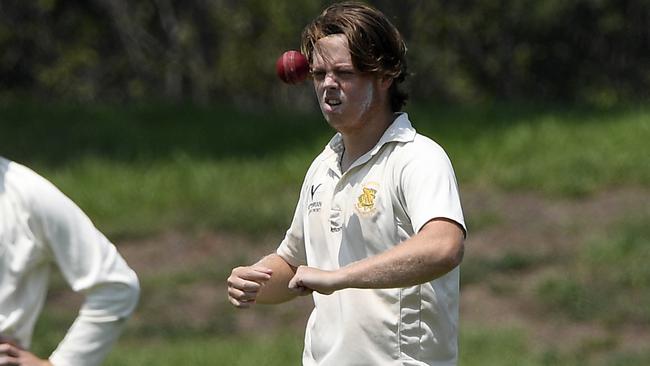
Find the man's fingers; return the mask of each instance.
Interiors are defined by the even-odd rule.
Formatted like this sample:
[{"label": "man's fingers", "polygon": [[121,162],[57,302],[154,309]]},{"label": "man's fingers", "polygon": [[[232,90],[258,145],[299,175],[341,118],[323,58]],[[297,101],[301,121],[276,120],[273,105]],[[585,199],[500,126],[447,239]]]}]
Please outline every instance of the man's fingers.
[{"label": "man's fingers", "polygon": [[229,287],[228,290],[228,295],[233,298],[242,301],[240,300],[247,301],[254,300],[257,296],[257,291],[251,292],[247,291],[243,291],[239,289],[231,287]]},{"label": "man's fingers", "polygon": [[3,356],[0,352],[0,366],[20,366],[20,364],[18,358],[10,356]]},{"label": "man's fingers", "polygon": [[17,341],[10,337],[7,337],[1,334],[0,335],[0,344],[9,344],[14,346],[15,347],[21,348]]},{"label": "man's fingers", "polygon": [[19,355],[19,349],[13,345],[8,343],[2,343],[0,346],[0,366],[18,366],[20,365],[18,357]]},{"label": "man's fingers", "polygon": [[295,293],[299,296],[305,296],[310,294],[313,293],[313,290],[305,286],[304,285],[299,275],[295,275],[289,282],[288,287],[291,291]]},{"label": "man's fingers", "polygon": [[233,270],[231,276],[227,279],[228,289],[228,298],[232,305],[238,308],[248,308],[254,304],[258,293],[263,284],[270,279],[272,272],[270,269],[259,267],[238,267]]},{"label": "man's fingers", "polygon": [[238,267],[233,270],[228,280],[230,285],[232,280],[239,278],[245,280],[261,283],[268,281],[271,278],[272,272],[270,269],[259,267]]},{"label": "man's fingers", "polygon": [[257,292],[261,288],[262,284],[252,281],[246,280],[236,277],[231,276],[228,280],[229,287],[239,289],[243,291],[252,292]]},{"label": "man's fingers", "polygon": [[304,286],[300,285],[296,285],[293,287],[288,288],[298,296],[304,296],[312,294],[314,290]]},{"label": "man's fingers", "polygon": [[3,343],[1,344],[0,345],[0,355],[18,357],[20,349],[12,344],[8,343]]},{"label": "man's fingers", "polygon": [[270,279],[272,274],[272,270],[268,268],[264,267],[250,266],[252,267],[242,267],[247,269],[246,274],[251,277],[247,277],[245,278],[255,280],[259,279],[266,280]]},{"label": "man's fingers", "polygon": [[229,297],[229,302],[234,306],[241,309],[250,308],[256,302],[255,299],[240,299],[230,296]]},{"label": "man's fingers", "polygon": [[299,290],[302,288],[307,288],[309,287],[305,285],[304,281],[305,271],[308,267],[304,266],[299,266],[297,269],[296,273],[294,275],[290,280],[288,284],[288,288],[294,290]]},{"label": "man's fingers", "polygon": [[290,280],[288,284],[288,288],[291,289],[295,289],[298,285],[298,280],[297,276],[294,275]]}]

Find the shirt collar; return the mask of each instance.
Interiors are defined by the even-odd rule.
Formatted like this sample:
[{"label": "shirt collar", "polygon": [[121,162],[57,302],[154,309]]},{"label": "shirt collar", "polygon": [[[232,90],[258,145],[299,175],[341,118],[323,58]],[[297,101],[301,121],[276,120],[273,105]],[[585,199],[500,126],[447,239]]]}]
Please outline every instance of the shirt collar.
[{"label": "shirt collar", "polygon": [[[387,129],[373,148],[367,153],[360,157],[354,165],[358,165],[366,162],[369,158],[373,156],[386,144],[392,142],[409,142],[413,141],[416,135],[416,131],[412,126],[407,113],[403,112],[395,113],[395,119]],[[344,149],[343,140],[340,133],[336,133],[327,145],[326,149],[332,154],[337,156],[337,163]]]},{"label": "shirt collar", "polygon": [[395,114],[395,119],[391,125],[389,126],[373,149],[369,150],[373,156],[384,144],[391,142],[409,142],[413,141],[416,135],[416,130],[412,126],[407,113],[401,112]]}]

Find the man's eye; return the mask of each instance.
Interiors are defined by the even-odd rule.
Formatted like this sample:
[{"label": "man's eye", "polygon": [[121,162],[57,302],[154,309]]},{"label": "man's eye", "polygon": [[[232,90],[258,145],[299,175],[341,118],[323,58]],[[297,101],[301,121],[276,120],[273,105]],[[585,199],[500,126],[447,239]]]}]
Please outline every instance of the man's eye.
[{"label": "man's eye", "polygon": [[353,70],[343,69],[345,70],[339,70],[335,73],[341,77],[350,77],[355,74]]},{"label": "man's eye", "polygon": [[313,72],[312,70],[312,74],[315,79],[324,79],[326,73],[323,71],[318,70],[314,70]]}]

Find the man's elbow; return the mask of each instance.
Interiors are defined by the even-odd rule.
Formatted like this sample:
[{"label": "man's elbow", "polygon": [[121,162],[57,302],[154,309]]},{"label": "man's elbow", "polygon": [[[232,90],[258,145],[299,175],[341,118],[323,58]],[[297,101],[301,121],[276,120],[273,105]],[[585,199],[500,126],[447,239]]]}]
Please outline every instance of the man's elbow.
[{"label": "man's elbow", "polygon": [[124,317],[130,317],[135,310],[139,302],[141,290],[139,280],[136,275],[134,280],[127,286],[123,287],[124,294],[123,301]]},{"label": "man's elbow", "polygon": [[454,221],[447,219],[434,219],[427,223],[422,229],[418,235],[422,234],[426,237],[431,249],[433,264],[437,269],[436,272],[446,273],[459,266],[463,259],[464,255],[465,230]]},{"label": "man's elbow", "polygon": [[125,319],[130,318],[137,308],[140,296],[140,286],[137,278],[127,283],[114,284],[112,296],[113,297],[112,306],[109,305],[108,309],[112,313],[119,319]]},{"label": "man's elbow", "polygon": [[131,277],[128,281],[124,281],[120,283],[115,283],[110,286],[112,288],[111,292],[112,302],[111,311],[119,318],[125,319],[130,317],[135,311],[139,301],[141,291],[139,279],[135,273]]},{"label": "man's elbow", "polygon": [[134,280],[115,282],[110,282],[94,287],[85,293],[86,299],[80,311],[80,315],[88,321],[93,322],[109,322],[122,321],[129,318],[135,311],[139,300],[140,292],[140,287],[137,278]]},{"label": "man's elbow", "polygon": [[459,266],[463,260],[464,254],[464,239],[461,237],[454,240],[449,243],[448,249],[445,254],[441,262],[446,269],[450,271]]}]

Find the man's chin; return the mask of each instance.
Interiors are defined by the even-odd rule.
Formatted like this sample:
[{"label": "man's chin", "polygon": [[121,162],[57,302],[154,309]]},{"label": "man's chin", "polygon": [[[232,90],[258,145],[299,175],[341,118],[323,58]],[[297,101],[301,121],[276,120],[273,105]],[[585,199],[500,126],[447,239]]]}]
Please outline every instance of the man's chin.
[{"label": "man's chin", "polygon": [[321,106],[321,111],[323,115],[325,120],[329,122],[337,122],[335,121],[341,119],[341,114],[342,114],[340,109],[333,109],[328,107],[330,106]]}]

